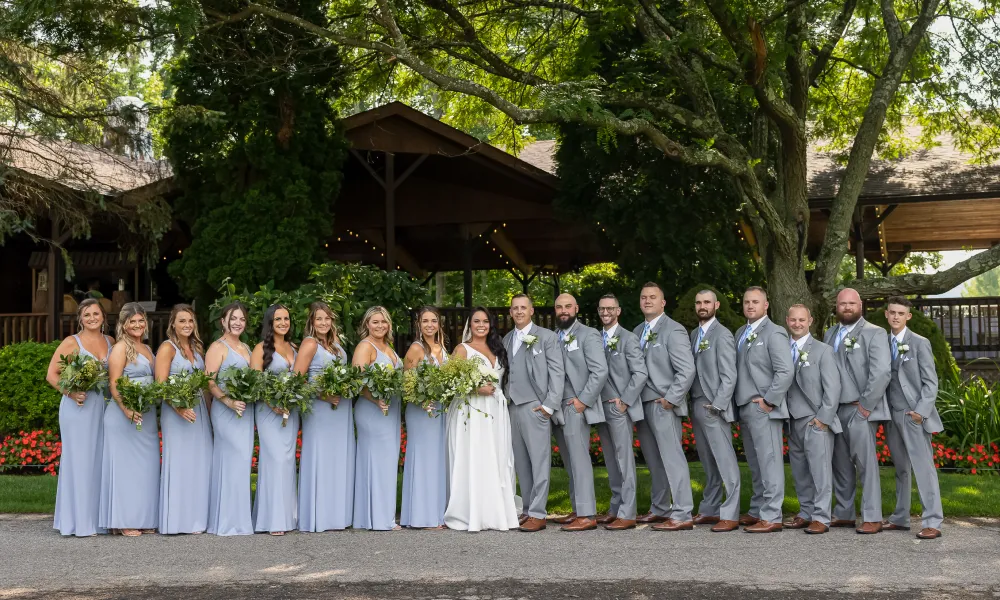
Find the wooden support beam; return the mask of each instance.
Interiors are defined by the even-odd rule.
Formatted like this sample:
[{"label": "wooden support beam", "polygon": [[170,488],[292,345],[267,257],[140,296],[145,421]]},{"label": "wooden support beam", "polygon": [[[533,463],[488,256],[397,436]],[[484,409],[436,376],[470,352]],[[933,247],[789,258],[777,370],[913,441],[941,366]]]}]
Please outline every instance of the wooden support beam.
[{"label": "wooden support beam", "polygon": [[860,209],[855,208],[855,230],[854,234],[855,240],[855,251],[856,273],[856,278],[860,280],[864,279],[864,247],[863,224],[863,214]]},{"label": "wooden support beam", "polygon": [[493,229],[490,238],[493,242],[512,264],[515,267],[526,276],[531,275],[535,270],[528,262],[510,238],[507,236],[502,228],[498,227]]},{"label": "wooden support beam", "polygon": [[[420,266],[416,259],[403,248],[397,246],[396,251],[396,263],[409,273],[418,278],[423,278],[427,276],[427,271]],[[373,245],[385,253],[386,243],[380,231],[372,229],[365,229],[358,232]]]},{"label": "wooden support beam", "polygon": [[463,249],[463,284],[464,306],[468,309],[472,309],[473,297],[473,246],[475,242],[473,237],[466,237]]},{"label": "wooden support beam", "polygon": [[396,246],[395,207],[395,192],[397,184],[395,178],[395,153],[386,153],[386,171],[384,188],[385,192],[385,236],[386,240],[385,255],[386,263],[385,267],[388,272],[395,269],[397,264],[396,259],[397,250]]},{"label": "wooden support beam", "polygon": [[394,188],[398,188],[426,159],[429,156],[426,154],[421,154],[399,177],[395,179],[393,186]]},{"label": "wooden support beam", "polygon": [[367,161],[365,157],[352,147],[349,152],[358,160],[374,179],[378,182],[381,187],[386,188],[386,181],[375,171]]}]

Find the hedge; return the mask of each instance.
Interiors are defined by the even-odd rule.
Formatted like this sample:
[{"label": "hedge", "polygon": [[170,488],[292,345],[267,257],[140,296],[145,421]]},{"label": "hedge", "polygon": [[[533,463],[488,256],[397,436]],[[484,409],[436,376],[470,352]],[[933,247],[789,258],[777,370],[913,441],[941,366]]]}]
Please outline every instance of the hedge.
[{"label": "hedge", "polygon": [[25,342],[0,348],[0,435],[26,430],[57,430],[59,405],[61,400],[61,395],[45,381],[50,360],[60,342],[43,343]]}]

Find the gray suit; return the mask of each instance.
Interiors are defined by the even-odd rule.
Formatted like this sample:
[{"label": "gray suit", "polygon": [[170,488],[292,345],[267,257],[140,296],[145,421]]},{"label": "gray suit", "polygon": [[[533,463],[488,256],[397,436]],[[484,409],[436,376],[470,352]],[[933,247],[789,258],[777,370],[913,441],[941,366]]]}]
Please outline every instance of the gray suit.
[{"label": "gray suit", "polygon": [[532,324],[528,333],[538,338],[530,348],[524,342],[514,354],[516,330],[509,332],[503,340],[509,357],[510,370],[505,394],[508,399],[516,473],[519,481],[525,513],[531,517],[543,519],[547,516],[546,504],[548,496],[551,460],[551,419],[532,409],[543,405],[557,412],[562,403],[565,376],[562,355],[556,336],[553,332]]},{"label": "gray suit", "polygon": [[[731,424],[734,420],[733,397],[737,378],[735,341],[732,333],[716,319],[709,327],[699,344],[700,326],[695,328],[690,335],[697,371],[691,390],[691,418],[697,451],[706,476],[703,498],[698,509],[698,514],[734,521],[739,519],[741,474],[734,449]],[[723,487],[727,498],[723,504]]]},{"label": "gray suit", "polygon": [[[908,527],[910,523],[911,491],[911,468],[916,481],[923,510],[921,527],[940,529],[943,517],[940,489],[931,444],[931,435],[944,429],[935,405],[938,383],[930,341],[906,328],[902,342],[908,348],[906,352],[899,352],[897,358],[892,361],[892,377],[888,390],[888,396],[892,419],[888,429],[887,440],[895,469],[897,499],[895,510],[889,518],[890,523]],[[915,412],[923,418],[922,425],[916,424],[906,412]]]},{"label": "gray suit", "polygon": [[[569,491],[573,512],[580,516],[594,516],[596,512],[596,501],[592,465],[590,454],[590,425],[605,422],[605,417],[599,396],[609,374],[601,336],[598,331],[577,321],[569,329],[562,332],[563,339],[560,343],[565,371],[564,400],[562,409],[553,415],[554,433],[569,480]],[[586,406],[584,413],[578,413],[573,404],[574,397]]]},{"label": "gray suit", "polygon": [[[808,521],[818,521],[829,526],[831,519],[832,491],[832,463],[835,434],[842,431],[837,413],[841,391],[840,373],[832,348],[810,336],[803,344],[795,365],[795,377],[787,396],[788,411],[790,415],[788,443],[788,454],[800,507],[799,516]],[[815,418],[828,427],[824,430],[811,425]]]},{"label": "gray suit", "polygon": [[[773,523],[781,521],[784,495],[784,477],[782,431],[783,420],[788,417],[786,395],[794,377],[787,333],[764,316],[744,342],[743,335],[749,325],[742,326],[736,333],[737,347],[737,381],[735,400],[738,407],[745,452],[752,477],[753,492],[749,513],[756,518]],[[750,401],[761,396],[773,409],[768,413]]]},{"label": "gray suit", "polygon": [[[634,520],[637,514],[636,497],[636,476],[633,446],[633,423],[643,420],[642,404],[639,395],[648,376],[644,358],[638,338],[618,324],[613,333],[618,340],[614,347],[605,349],[609,373],[601,394],[606,421],[597,425],[608,473],[609,483],[612,492],[609,514],[628,520]],[[620,412],[613,400],[619,399],[628,407],[625,413]]]},{"label": "gray suit", "polygon": [[[648,378],[640,394],[644,411],[644,418],[637,426],[641,449],[651,475],[651,512],[659,516],[665,516],[680,522],[690,521],[693,502],[688,463],[682,447],[682,429],[681,418],[688,415],[686,396],[695,378],[696,369],[684,327],[663,313],[651,331],[652,339],[645,342],[644,352]],[[634,331],[642,343],[644,323],[637,326]],[[673,409],[665,409],[656,399],[666,399]],[[668,491],[672,502],[667,503]]]},{"label": "gray suit", "polygon": [[[876,445],[876,434],[879,422],[890,418],[886,396],[886,390],[891,376],[890,355],[887,333],[884,329],[866,322],[862,317],[840,344],[836,343],[843,325],[838,325],[827,330],[824,341],[834,348],[840,370],[842,389],[838,413],[844,432],[835,438],[833,465],[835,506],[833,520],[855,521],[855,500],[857,480],[860,476],[862,487],[862,518],[864,522],[882,522],[881,494]],[[866,421],[857,408],[858,403],[871,413]]]}]

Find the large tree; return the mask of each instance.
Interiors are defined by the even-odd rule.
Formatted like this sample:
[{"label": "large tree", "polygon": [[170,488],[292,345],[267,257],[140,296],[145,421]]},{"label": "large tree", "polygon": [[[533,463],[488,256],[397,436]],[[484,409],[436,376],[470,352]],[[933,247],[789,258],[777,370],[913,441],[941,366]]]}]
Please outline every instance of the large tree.
[{"label": "large tree", "polygon": [[[449,92],[477,99],[519,124],[552,123],[585,125],[604,138],[620,135],[639,137],[673,161],[723,174],[752,225],[761,261],[777,311],[803,300],[824,311],[830,307],[862,185],[875,151],[897,152],[907,144],[897,139],[907,121],[922,123],[928,141],[936,131],[950,130],[961,145],[988,159],[995,155],[998,93],[995,0],[974,3],[967,0],[814,0],[675,0],[335,0],[329,8],[334,17],[328,26],[292,15],[268,1],[251,0],[234,11],[205,11],[213,20],[232,21],[263,14],[355,51],[351,60],[388,72],[401,67]],[[833,146],[849,150],[822,247],[815,257],[804,257],[803,233],[809,229],[806,158],[809,136],[828,138]],[[853,282],[864,297],[939,292],[1000,264],[1000,245],[936,274],[911,274]],[[580,69],[576,58],[591,49],[592,32],[609,26],[640,38],[637,49],[619,60],[647,63],[646,68],[609,79]],[[721,115],[720,107],[731,98],[746,98],[755,108],[749,140]]]}]

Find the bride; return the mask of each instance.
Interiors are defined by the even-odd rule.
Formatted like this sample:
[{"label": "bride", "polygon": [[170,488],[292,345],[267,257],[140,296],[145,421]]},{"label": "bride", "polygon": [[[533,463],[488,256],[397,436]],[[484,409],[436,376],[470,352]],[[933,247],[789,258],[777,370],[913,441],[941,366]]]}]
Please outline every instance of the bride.
[{"label": "bride", "polygon": [[[447,426],[448,502],[445,514],[445,524],[452,529],[472,531],[517,529],[520,499],[515,496],[515,476],[510,423],[502,386],[485,385],[462,406],[455,405],[449,412]],[[493,316],[485,308],[477,307],[472,312],[465,326],[462,343],[456,347],[453,356],[481,361],[496,372],[501,383],[506,378],[507,356]]]}]

